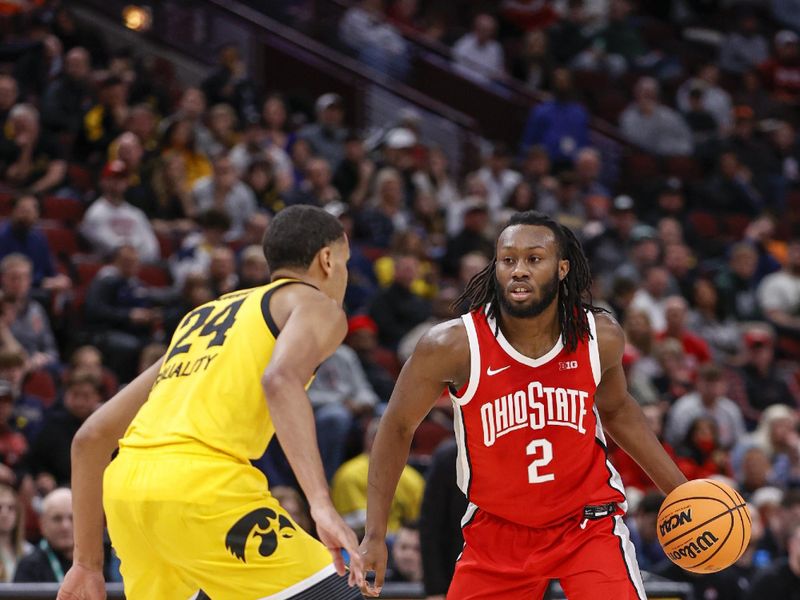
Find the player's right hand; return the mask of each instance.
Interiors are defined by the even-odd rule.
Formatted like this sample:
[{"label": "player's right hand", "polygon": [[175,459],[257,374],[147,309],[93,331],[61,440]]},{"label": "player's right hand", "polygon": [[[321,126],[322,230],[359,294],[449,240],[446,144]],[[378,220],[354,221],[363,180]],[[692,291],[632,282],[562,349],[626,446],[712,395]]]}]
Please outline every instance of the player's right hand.
[{"label": "player's right hand", "polygon": [[90,569],[79,564],[74,564],[67,573],[59,590],[56,600],[106,600],[106,588],[104,578],[101,571]]},{"label": "player's right hand", "polygon": [[353,530],[349,528],[331,504],[321,509],[311,509],[311,515],[316,525],[316,529],[320,540],[328,549],[332,556],[337,573],[341,576],[345,575],[346,571],[342,550],[346,551],[350,558],[348,583],[352,586],[362,587],[363,581],[363,571],[362,560],[358,547],[358,540]]},{"label": "player's right hand", "polygon": [[370,583],[365,580],[361,588],[363,594],[370,597],[377,597],[380,593],[383,586],[388,557],[387,547],[384,539],[372,539],[365,537],[360,546],[360,551],[363,558],[363,565],[365,572],[374,571],[375,575],[374,583]]}]

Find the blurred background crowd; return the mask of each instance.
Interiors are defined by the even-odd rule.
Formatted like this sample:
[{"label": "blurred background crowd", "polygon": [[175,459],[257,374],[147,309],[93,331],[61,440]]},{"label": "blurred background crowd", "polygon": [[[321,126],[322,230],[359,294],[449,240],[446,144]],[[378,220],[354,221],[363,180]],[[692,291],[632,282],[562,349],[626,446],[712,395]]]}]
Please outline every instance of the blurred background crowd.
[{"label": "blurred background crowd", "polygon": [[[426,135],[425,115],[410,105],[401,107],[385,122],[364,127],[353,118],[352,101],[333,90],[317,94],[265,85],[235,42],[213,48],[215,64],[193,79],[179,77],[169,55],[120,44],[113,29],[55,1],[0,3],[0,566],[0,581],[58,581],[71,562],[70,442],[81,423],[119,388],[160,357],[185,312],[223,293],[266,283],[270,275],[259,244],[271,217],[287,205],[314,203],[340,218],[353,245],[346,302],[350,328],[344,344],[321,366],[310,392],[322,455],[335,504],[354,529],[363,529],[369,453],[377,422],[403,363],[428,327],[460,314],[453,303],[471,277],[492,260],[496,230],[515,211],[534,209],[548,213],[578,234],[593,268],[593,302],[608,309],[626,329],[627,347],[623,360],[631,392],[687,478],[724,477],[746,497],[753,517],[752,543],[736,566],[716,575],[694,576],[668,563],[655,538],[655,519],[662,497],[634,462],[618,449],[609,449],[632,501],[628,518],[642,569],[669,579],[691,582],[699,599],[785,598],[800,587],[800,308],[800,1],[507,0],[496,2],[417,0],[324,2],[293,0],[265,10],[270,17],[401,85],[426,87],[415,72],[418,48],[435,48],[454,75],[497,97],[525,91],[533,96],[526,122],[508,135],[483,136],[472,153],[455,155]],[[392,508],[390,581],[422,582],[429,597],[443,597],[462,543],[458,524],[466,504],[456,486],[450,401],[445,395],[419,429]],[[273,492],[307,529],[314,525],[276,441],[256,464],[267,473]],[[595,141],[598,123],[624,150],[623,161]],[[109,549],[108,580],[120,579]]]}]

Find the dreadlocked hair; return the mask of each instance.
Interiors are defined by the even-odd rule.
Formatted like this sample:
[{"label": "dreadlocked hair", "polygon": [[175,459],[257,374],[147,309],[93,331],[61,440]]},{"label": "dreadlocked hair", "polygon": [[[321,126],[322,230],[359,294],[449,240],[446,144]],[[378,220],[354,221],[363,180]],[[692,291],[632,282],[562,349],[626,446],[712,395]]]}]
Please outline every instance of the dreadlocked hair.
[{"label": "dreadlocked hair", "polygon": [[[516,225],[542,226],[551,230],[555,236],[559,251],[559,259],[569,261],[570,268],[566,277],[560,284],[558,290],[559,318],[563,343],[569,353],[575,351],[579,342],[587,340],[591,335],[586,310],[595,313],[606,311],[592,304],[591,287],[592,280],[588,261],[577,238],[570,229],[558,223],[548,216],[537,211],[526,211],[512,215],[504,229]],[[487,316],[499,322],[499,291],[496,284],[496,254],[487,266],[470,280],[464,291],[453,306],[468,307],[469,312],[487,307]]]}]

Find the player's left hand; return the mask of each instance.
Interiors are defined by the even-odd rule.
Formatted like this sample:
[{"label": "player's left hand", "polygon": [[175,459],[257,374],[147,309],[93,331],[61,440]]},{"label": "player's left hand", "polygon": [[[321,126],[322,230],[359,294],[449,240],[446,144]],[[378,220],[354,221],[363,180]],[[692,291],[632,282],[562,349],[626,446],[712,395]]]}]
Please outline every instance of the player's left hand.
[{"label": "player's left hand", "polygon": [[374,582],[370,583],[365,580],[361,588],[363,595],[371,597],[377,597],[380,593],[383,585],[388,558],[388,554],[385,540],[381,539],[372,539],[365,537],[360,546],[360,551],[363,558],[363,567],[366,573],[374,570],[375,576]]},{"label": "player's left hand", "polygon": [[79,564],[74,564],[68,571],[60,588],[56,600],[106,600],[106,587],[102,572],[97,570],[90,569]]}]

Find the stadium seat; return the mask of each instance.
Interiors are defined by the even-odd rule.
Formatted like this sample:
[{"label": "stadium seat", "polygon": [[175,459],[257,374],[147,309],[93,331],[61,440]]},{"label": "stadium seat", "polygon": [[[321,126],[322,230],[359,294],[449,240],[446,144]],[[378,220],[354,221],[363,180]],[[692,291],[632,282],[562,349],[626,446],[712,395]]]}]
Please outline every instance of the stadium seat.
[{"label": "stadium seat", "polygon": [[159,244],[160,254],[161,259],[168,259],[177,249],[177,245],[173,237],[167,234],[166,234],[157,231],[156,236]]},{"label": "stadium seat", "polygon": [[726,216],[724,220],[725,225],[725,229],[729,237],[735,240],[741,239],[744,235],[745,231],[750,224],[752,220],[748,215],[738,214],[732,214]]},{"label": "stadium seat", "polygon": [[52,377],[47,370],[41,369],[29,373],[25,378],[22,388],[24,393],[36,396],[42,400],[45,407],[51,406],[57,397],[57,389]]},{"label": "stadium seat", "polygon": [[88,193],[94,189],[94,178],[91,171],[79,164],[71,163],[68,167],[67,174],[68,180],[74,188],[84,194]]},{"label": "stadium seat", "polygon": [[74,226],[80,222],[83,216],[85,206],[81,201],[69,198],[65,198],[54,196],[49,196],[43,199],[42,208],[42,218],[59,221],[66,225]]},{"label": "stadium seat", "polygon": [[699,180],[702,175],[702,170],[698,161],[691,157],[685,156],[673,156],[665,158],[665,166],[667,174],[678,178],[686,182],[691,182]]},{"label": "stadium seat", "polygon": [[720,232],[720,223],[718,217],[712,213],[701,211],[693,211],[689,216],[689,220],[697,236],[704,238],[713,238],[719,236]]},{"label": "stadium seat", "polygon": [[74,230],[63,226],[57,223],[41,222],[41,228],[48,241],[52,253],[59,258],[72,256],[78,253],[78,243],[77,236]]},{"label": "stadium seat", "polygon": [[138,277],[145,283],[155,287],[168,287],[171,283],[171,277],[168,270],[163,266],[155,264],[141,265]]},{"label": "stadium seat", "polygon": [[13,199],[14,195],[9,192],[0,192],[0,216],[5,217],[9,215],[11,211]]}]

